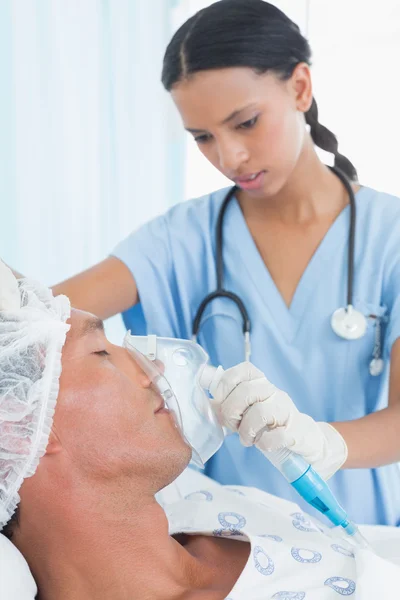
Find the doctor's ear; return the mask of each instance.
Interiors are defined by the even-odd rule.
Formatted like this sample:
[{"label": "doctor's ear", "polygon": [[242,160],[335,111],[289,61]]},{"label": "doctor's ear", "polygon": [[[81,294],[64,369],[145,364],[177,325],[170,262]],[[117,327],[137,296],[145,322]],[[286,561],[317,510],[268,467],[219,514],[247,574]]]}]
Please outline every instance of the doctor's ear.
[{"label": "doctor's ear", "polygon": [[311,75],[309,66],[305,63],[299,63],[295,68],[290,79],[288,80],[296,105],[298,111],[305,113],[310,109],[313,97],[312,88]]}]

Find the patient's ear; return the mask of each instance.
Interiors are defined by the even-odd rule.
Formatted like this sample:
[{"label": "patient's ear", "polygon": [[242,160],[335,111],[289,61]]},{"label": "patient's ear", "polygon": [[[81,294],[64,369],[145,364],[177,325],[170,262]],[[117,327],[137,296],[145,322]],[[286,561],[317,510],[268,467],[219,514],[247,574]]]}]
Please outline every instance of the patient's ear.
[{"label": "patient's ear", "polygon": [[62,451],[62,445],[60,441],[56,431],[54,427],[53,427],[50,432],[49,439],[45,454],[48,455],[53,455],[58,453]]}]

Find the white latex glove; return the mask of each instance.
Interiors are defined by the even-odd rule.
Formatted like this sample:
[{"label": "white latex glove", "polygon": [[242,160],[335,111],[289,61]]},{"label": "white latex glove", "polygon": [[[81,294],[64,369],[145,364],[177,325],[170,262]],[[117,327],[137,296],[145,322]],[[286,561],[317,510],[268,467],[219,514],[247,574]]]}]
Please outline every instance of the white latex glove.
[{"label": "white latex glove", "polygon": [[285,447],[300,455],[327,481],[347,460],[347,447],[345,441],[337,430],[327,423],[314,421],[310,416],[299,412],[290,397],[267,380],[263,373],[250,363],[245,362],[225,371],[215,390],[213,404],[222,425],[239,433],[241,443],[245,446],[256,445],[264,454]]}]

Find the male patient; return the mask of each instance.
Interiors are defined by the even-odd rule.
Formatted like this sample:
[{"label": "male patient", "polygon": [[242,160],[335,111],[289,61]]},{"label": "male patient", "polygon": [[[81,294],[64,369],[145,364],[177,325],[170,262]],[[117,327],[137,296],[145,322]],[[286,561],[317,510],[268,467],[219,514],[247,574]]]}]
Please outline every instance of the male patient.
[{"label": "male patient", "polygon": [[344,542],[338,543],[311,522],[286,501],[278,501],[265,493],[245,489],[229,491],[217,484],[171,506],[169,520],[154,495],[175,479],[189,463],[192,454],[161,398],[126,349],[108,343],[100,321],[88,314],[70,309],[66,297],[53,298],[49,289],[23,279],[18,284],[0,263],[0,526],[26,559],[38,586],[40,600],[112,600],[239,599],[322,600],[354,595],[359,584],[356,574],[361,556]]}]

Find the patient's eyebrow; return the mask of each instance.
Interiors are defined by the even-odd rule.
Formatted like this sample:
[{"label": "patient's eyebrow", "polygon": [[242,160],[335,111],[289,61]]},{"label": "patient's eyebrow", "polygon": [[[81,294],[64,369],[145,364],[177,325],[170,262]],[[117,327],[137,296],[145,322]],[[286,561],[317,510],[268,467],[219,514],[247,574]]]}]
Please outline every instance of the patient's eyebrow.
[{"label": "patient's eyebrow", "polygon": [[78,335],[81,337],[85,336],[93,332],[100,331],[104,333],[104,324],[102,320],[98,318],[94,317],[93,318],[89,318],[85,320],[78,331]]}]

